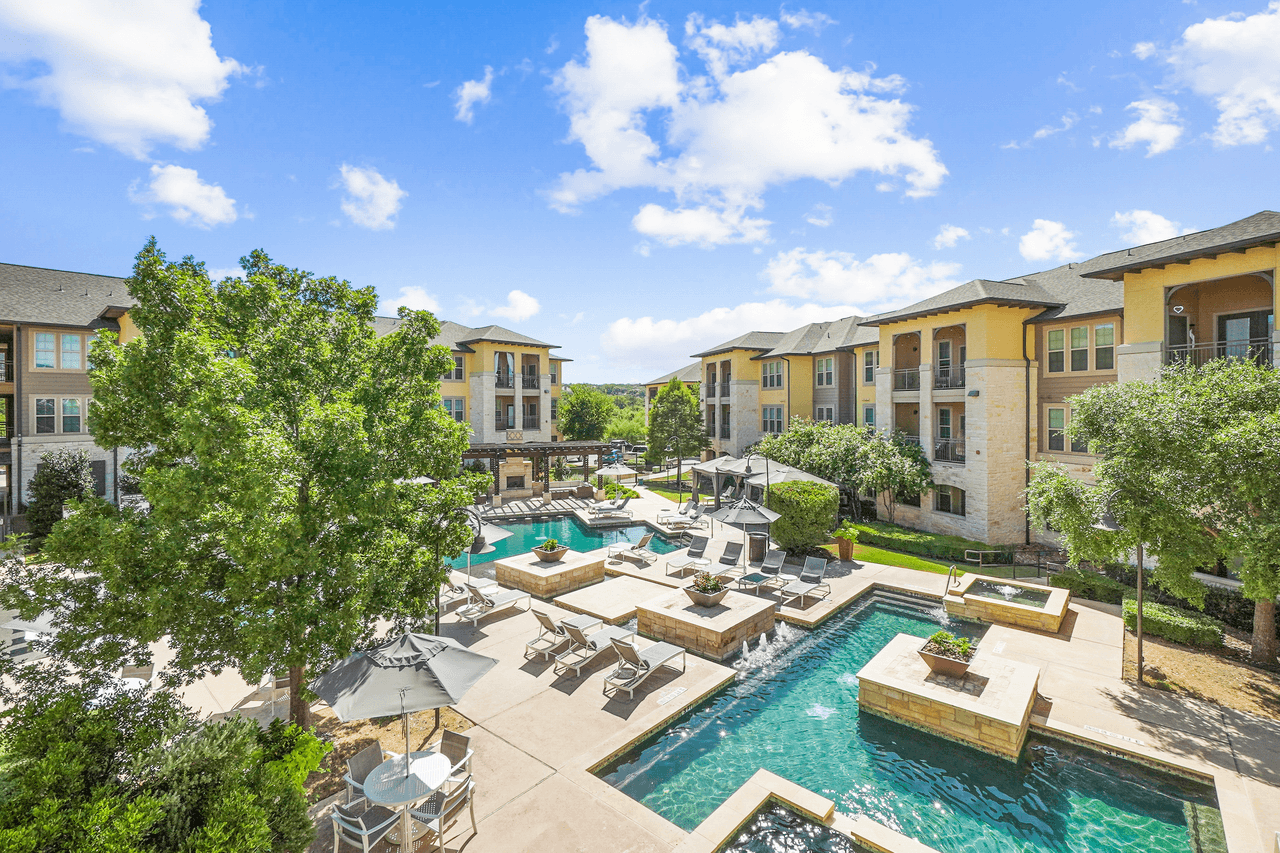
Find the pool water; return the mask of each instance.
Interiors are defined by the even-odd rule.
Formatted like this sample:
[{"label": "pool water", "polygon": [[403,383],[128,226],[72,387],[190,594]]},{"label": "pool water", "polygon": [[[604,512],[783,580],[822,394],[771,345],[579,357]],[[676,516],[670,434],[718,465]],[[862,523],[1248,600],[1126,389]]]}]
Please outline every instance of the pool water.
[{"label": "pool water", "polygon": [[[582,524],[575,516],[564,516],[557,518],[500,524],[505,529],[513,532],[512,536],[494,543],[494,552],[472,557],[472,566],[528,552],[551,537],[577,552],[596,550],[620,542],[636,543],[647,533],[656,533],[648,546],[655,554],[667,554],[684,547],[644,524],[633,524],[616,527],[594,529]],[[464,569],[468,565],[466,553],[445,562],[455,569]]]},{"label": "pool water", "polygon": [[1017,764],[858,711],[856,673],[898,632],[925,637],[942,627],[968,634],[969,625],[950,624],[937,606],[876,595],[826,627],[808,633],[783,625],[770,651],[751,650],[735,683],[602,773],[605,780],[686,830],[692,830],[761,767],[833,800],[840,812],[869,817],[941,851],[1190,851],[1187,815],[1217,806],[1207,788],[1092,753],[1045,741],[1032,740]]},{"label": "pool water", "polygon": [[783,806],[775,804],[758,812],[723,851],[723,853],[866,853],[865,848],[857,846],[848,838],[824,825],[802,816]]},{"label": "pool water", "polygon": [[979,580],[969,586],[965,593],[981,597],[1020,604],[1039,608],[1043,608],[1049,599],[1050,593],[1045,590],[1033,589],[1025,587]]}]

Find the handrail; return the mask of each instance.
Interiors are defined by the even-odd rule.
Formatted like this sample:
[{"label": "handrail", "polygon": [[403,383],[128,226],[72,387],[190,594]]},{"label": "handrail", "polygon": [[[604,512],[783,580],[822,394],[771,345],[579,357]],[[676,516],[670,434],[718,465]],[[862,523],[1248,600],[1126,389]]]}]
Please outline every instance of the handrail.
[{"label": "handrail", "polygon": [[953,579],[955,586],[959,586],[961,582],[959,576],[959,571],[957,566],[953,564],[948,573],[947,584],[945,589],[945,593],[949,593],[953,585]]},{"label": "handrail", "polygon": [[1000,552],[993,550],[965,549],[965,561],[979,566],[996,565],[994,562],[990,563],[985,562],[985,555],[997,555]]}]

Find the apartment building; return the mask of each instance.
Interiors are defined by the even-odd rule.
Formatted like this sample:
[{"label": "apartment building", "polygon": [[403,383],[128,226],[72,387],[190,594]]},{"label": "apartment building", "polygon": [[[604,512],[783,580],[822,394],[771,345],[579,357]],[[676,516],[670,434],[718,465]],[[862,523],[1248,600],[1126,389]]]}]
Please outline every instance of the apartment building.
[{"label": "apartment building", "polygon": [[645,383],[645,416],[647,424],[650,406],[660,390],[668,384],[673,378],[677,378],[689,389],[696,391],[701,379],[702,371],[702,366],[700,362],[694,362],[680,369]]},{"label": "apartment building", "polygon": [[[1017,543],[1048,536],[1030,529],[1022,506],[1028,461],[1053,458],[1086,482],[1092,475],[1093,457],[1065,437],[1072,413],[1066,399],[1098,383],[1153,378],[1164,363],[1233,357],[1277,365],[1275,271],[1280,262],[1280,214],[1266,211],[1220,228],[1108,253],[1083,262],[1001,281],[975,280],[893,312],[810,325],[787,333],[752,332],[702,353],[707,427],[718,435],[711,455],[740,455],[764,433],[784,429],[792,416],[872,425],[919,441],[930,461],[937,490],[895,510],[898,520],[910,526],[997,543]],[[723,418],[721,390],[710,383],[727,365],[734,373]]]},{"label": "apartment building", "polygon": [[[454,357],[455,369],[441,378],[441,393],[445,409],[458,421],[470,423],[472,445],[563,440],[558,428],[558,408],[563,380],[563,364],[571,359],[551,355],[551,350],[560,348],[496,325],[474,328],[441,320],[441,333],[432,343],[448,346]],[[387,334],[399,326],[397,318],[376,318],[375,327],[379,334]]]}]

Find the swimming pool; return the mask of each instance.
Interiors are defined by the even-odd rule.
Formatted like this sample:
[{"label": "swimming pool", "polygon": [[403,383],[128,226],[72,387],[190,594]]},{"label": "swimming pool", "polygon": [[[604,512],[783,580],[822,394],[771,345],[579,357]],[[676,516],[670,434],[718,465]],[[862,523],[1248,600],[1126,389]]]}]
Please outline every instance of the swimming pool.
[{"label": "swimming pool", "polygon": [[[1189,851],[1189,826],[1203,815],[1216,818],[1216,803],[1208,788],[1046,740],[1032,739],[1017,765],[857,710],[857,672],[898,632],[926,637],[946,622],[940,610],[876,595],[828,626],[807,634],[784,624],[772,644],[776,652],[751,651],[736,683],[603,772],[603,779],[688,831],[693,829],[758,769],[764,768],[833,800],[841,813],[867,816],[942,851]],[[966,624],[946,626],[965,633]]]},{"label": "swimming pool", "polygon": [[[550,537],[578,552],[592,551],[619,542],[637,542],[647,533],[656,533],[648,546],[656,554],[668,554],[683,547],[647,525],[639,523],[616,527],[594,529],[582,524],[575,516],[564,516],[556,518],[505,523],[499,526],[513,532],[512,536],[494,543],[494,552],[472,558],[472,566],[528,552],[536,545],[540,545]],[[464,569],[467,565],[466,553],[446,562],[456,569]]]}]

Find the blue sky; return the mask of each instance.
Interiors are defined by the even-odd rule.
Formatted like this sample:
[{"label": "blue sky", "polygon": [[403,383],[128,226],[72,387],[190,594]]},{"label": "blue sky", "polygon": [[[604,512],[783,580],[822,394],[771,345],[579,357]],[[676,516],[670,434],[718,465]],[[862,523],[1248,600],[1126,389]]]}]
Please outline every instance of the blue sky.
[{"label": "blue sky", "polygon": [[192,254],[214,270],[234,272],[238,258],[261,246],[279,262],[377,287],[387,314],[402,302],[469,325],[502,324],[561,345],[570,381],[642,381],[684,365],[688,354],[749,329],[775,329],[902,305],[972,278],[1004,278],[1191,230],[1213,227],[1278,205],[1275,143],[1280,126],[1280,2],[1161,2],[1043,4],[473,3],[136,2],[0,0],[0,261],[125,276],[149,234],[173,257]]}]

